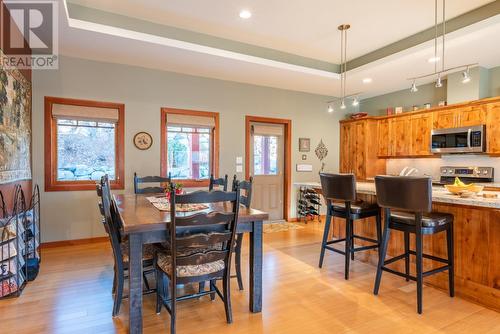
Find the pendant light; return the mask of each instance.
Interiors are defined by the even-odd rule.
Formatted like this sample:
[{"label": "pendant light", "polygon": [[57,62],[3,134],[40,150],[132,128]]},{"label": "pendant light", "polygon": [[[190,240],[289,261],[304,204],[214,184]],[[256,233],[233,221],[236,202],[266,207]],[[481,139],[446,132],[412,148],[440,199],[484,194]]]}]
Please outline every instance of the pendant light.
[{"label": "pendant light", "polygon": [[[442,79],[444,75],[454,70],[466,68],[462,73],[463,78],[462,83],[467,83],[471,81],[470,68],[479,65],[476,63],[462,65],[450,68],[445,68],[445,46],[446,24],[446,0],[442,0],[442,23],[441,46],[441,57],[438,56],[438,0],[435,0],[435,4],[434,8],[435,16],[434,28],[435,32],[434,45],[434,57],[428,60],[434,63],[434,72],[432,73],[416,77],[409,78],[412,82],[410,90],[413,93],[418,91],[416,84],[416,80],[431,77],[436,77],[435,87],[439,88],[443,86]],[[438,71],[438,61],[441,61],[441,69]]]},{"label": "pendant light", "polygon": [[331,101],[328,101],[328,112],[333,112],[333,103],[340,101],[340,109],[347,109],[346,100],[353,99],[352,104],[354,107],[359,105],[358,96],[362,93],[357,93],[346,96],[347,67],[347,32],[350,28],[350,24],[343,24],[338,26],[338,29],[341,33],[341,52],[340,75],[340,97]]}]

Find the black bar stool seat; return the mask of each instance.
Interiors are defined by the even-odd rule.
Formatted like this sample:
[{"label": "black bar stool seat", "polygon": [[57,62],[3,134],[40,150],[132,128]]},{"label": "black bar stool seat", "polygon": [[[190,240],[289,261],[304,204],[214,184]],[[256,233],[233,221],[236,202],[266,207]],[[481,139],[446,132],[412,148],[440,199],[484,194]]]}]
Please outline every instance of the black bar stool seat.
[{"label": "black bar stool seat", "polygon": [[[326,250],[332,251],[341,254],[345,256],[345,279],[349,279],[349,272],[350,260],[354,260],[354,253],[371,249],[377,249],[380,253],[381,233],[381,213],[378,205],[362,201],[356,199],[356,180],[354,174],[338,174],[320,173],[322,189],[322,193],[325,199],[327,212],[319,262],[319,267],[322,268],[324,256]],[[354,221],[375,216],[377,235],[377,240],[366,237],[354,234]],[[331,223],[333,217],[344,218],[346,222],[346,227],[345,238],[328,240]],[[355,247],[355,238],[370,243],[369,245]],[[345,242],[344,250],[334,248],[333,245],[340,242]]]},{"label": "black bar stool seat", "polygon": [[[380,208],[376,203],[371,203],[364,201],[357,201],[351,203],[351,213],[353,214],[360,215],[371,214],[379,212]],[[339,202],[331,204],[333,205],[333,210],[337,212],[344,212],[346,211],[346,207],[345,202]]]},{"label": "black bar stool seat", "polygon": [[[374,295],[378,294],[383,271],[403,277],[407,280],[417,281],[417,313],[422,314],[423,281],[424,277],[444,271],[448,271],[449,281],[449,296],[454,297],[454,255],[453,226],[454,216],[450,214],[432,211],[432,182],[430,178],[424,177],[375,176],[375,181],[378,204],[384,209],[385,223],[374,289]],[[434,234],[439,232],[446,232],[447,258],[442,258],[432,255],[423,253],[423,234]],[[398,230],[404,232],[404,253],[385,260],[387,252],[391,229]],[[423,258],[438,262],[443,265],[427,271],[423,271]],[[390,268],[386,265],[405,259],[405,273]],[[410,255],[415,255],[416,275],[410,275]],[[410,250],[410,234],[415,234],[415,250]]]}]

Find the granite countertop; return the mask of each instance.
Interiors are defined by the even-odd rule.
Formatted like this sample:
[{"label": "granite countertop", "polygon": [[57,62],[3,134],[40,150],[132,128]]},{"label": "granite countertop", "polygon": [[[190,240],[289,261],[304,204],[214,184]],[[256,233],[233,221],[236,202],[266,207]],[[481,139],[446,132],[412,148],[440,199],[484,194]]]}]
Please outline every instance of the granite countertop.
[{"label": "granite countertop", "polygon": [[[491,208],[500,209],[500,191],[484,191],[478,195],[468,198],[464,198],[451,194],[443,186],[433,186],[433,202],[453,204],[473,206]],[[357,192],[361,194],[376,195],[375,186],[374,182],[357,182]],[[294,186],[321,187],[320,182],[295,182]],[[498,195],[498,198],[487,198],[481,197],[482,193],[493,193]]]}]

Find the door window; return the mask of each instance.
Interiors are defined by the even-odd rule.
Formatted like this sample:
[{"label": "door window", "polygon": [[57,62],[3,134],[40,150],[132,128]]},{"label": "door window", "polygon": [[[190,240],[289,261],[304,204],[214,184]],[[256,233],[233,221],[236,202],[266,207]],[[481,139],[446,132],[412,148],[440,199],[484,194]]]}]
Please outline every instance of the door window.
[{"label": "door window", "polygon": [[254,135],[253,151],[254,161],[254,175],[278,175],[278,136],[260,135]]}]

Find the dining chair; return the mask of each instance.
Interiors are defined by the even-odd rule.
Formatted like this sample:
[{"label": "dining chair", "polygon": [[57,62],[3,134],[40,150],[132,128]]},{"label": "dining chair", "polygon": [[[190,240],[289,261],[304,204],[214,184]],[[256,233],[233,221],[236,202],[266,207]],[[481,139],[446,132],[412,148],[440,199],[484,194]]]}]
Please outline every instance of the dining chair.
[{"label": "dining chair", "polygon": [[228,187],[228,176],[226,173],[225,177],[215,179],[212,173],[210,177],[209,187],[209,191],[213,191],[215,189],[215,185],[219,187],[219,190],[227,191]]},{"label": "dining chair", "polygon": [[[236,191],[239,186],[240,192],[240,204],[244,205],[246,208],[250,208],[252,196],[253,176],[248,179],[250,180],[238,181],[236,175],[234,175],[233,180],[232,187],[232,191]],[[238,282],[239,290],[244,290],[241,268],[241,258],[243,239],[244,233],[237,233],[236,239],[235,254],[235,263],[236,277]]]},{"label": "dining chair", "polygon": [[[156,312],[160,313],[163,305],[170,314],[170,333],[176,333],[176,305],[178,301],[209,295],[214,301],[216,293],[224,303],[227,323],[232,323],[232,315],[230,293],[230,277],[231,257],[234,250],[240,198],[239,189],[233,192],[213,191],[198,191],[183,195],[176,195],[174,189],[171,193],[170,210],[170,222],[167,227],[167,236],[170,241],[170,250],[156,253],[155,262],[157,289],[157,299]],[[177,296],[176,285],[181,284],[199,283],[205,281],[210,281],[210,290],[187,295]],[[207,210],[188,215],[176,215],[176,205],[202,204],[210,206]],[[223,293],[216,286],[216,280],[222,280]]]},{"label": "dining chair", "polygon": [[[114,294],[114,301],[112,315],[115,316],[119,313],[122,299],[128,297],[123,295],[124,282],[128,277],[129,257],[128,240],[121,237],[122,221],[115,202],[111,195],[109,181],[107,174],[101,178],[100,183],[96,184],[96,191],[101,200],[99,204],[100,213],[103,217],[102,222],[108,234],[113,253],[114,263],[114,275],[112,291]],[[156,289],[151,289],[146,275],[154,272],[153,264],[154,254],[156,250],[156,246],[151,244],[146,244],[143,250],[143,266],[144,270],[143,275],[146,294],[152,293]]]},{"label": "dining chair", "polygon": [[[453,214],[432,211],[432,180],[428,177],[375,176],[375,181],[377,200],[380,206],[384,208],[385,224],[374,289],[374,294],[378,295],[383,270],[384,271],[403,277],[408,281],[412,280],[417,282],[417,313],[422,314],[423,277],[448,270],[449,296],[454,297],[454,258],[453,225],[454,218]],[[432,235],[441,232],[446,232],[447,248],[447,259],[423,253],[423,234]],[[385,261],[390,235],[390,229],[404,232],[404,243],[405,253]],[[405,259],[405,274],[385,266],[401,259]],[[424,258],[445,264],[425,272],[423,270],[423,262]],[[416,255],[416,276],[411,276],[409,268],[410,262],[409,255]],[[410,233],[415,235],[415,251],[410,250]]]},{"label": "dining chair", "polygon": [[[139,194],[163,193],[165,188],[161,186],[162,183],[167,184],[171,182],[171,173],[168,177],[154,176],[150,176],[138,177],[136,172],[134,175],[134,194]],[[140,187],[140,185],[145,183],[159,183],[160,186],[156,186]]]}]

